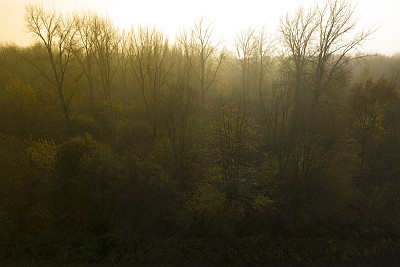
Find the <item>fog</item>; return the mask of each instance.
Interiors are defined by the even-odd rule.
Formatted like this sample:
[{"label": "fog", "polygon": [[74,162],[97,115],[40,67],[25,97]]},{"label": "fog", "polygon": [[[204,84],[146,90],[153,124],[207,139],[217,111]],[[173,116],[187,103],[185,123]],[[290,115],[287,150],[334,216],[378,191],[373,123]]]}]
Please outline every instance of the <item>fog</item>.
[{"label": "fog", "polygon": [[[324,2],[307,2],[304,7],[290,1],[280,1],[278,5],[263,6],[258,1],[236,2],[203,1],[194,6],[185,2],[159,2],[57,1],[52,5],[20,2],[4,4],[2,30],[21,26],[28,38],[25,44],[16,30],[15,35],[1,34],[12,39],[0,44],[0,264],[50,266],[91,265],[98,266],[260,266],[361,266],[365,265],[396,266],[400,261],[400,56],[388,48],[396,44],[395,23],[378,25],[363,1],[358,7],[351,0],[331,0]],[[371,2],[369,8],[377,14],[395,6],[393,1],[383,8]],[[393,35],[387,39],[379,35],[390,27]],[[386,19],[393,18],[389,11]]]},{"label": "fog", "polygon": [[[299,5],[312,6],[314,2],[322,4],[323,0],[314,1],[310,0],[300,1],[295,0],[267,1],[254,0],[244,1],[212,1],[208,0],[204,1],[141,1],[117,0],[113,1],[105,0],[98,1],[92,0],[79,1],[75,0],[44,0],[40,2],[46,7],[54,7],[65,12],[73,12],[79,10],[92,10],[111,17],[116,25],[121,28],[129,28],[133,25],[151,25],[156,26],[167,34],[171,40],[185,27],[193,24],[194,20],[203,17],[215,23],[215,30],[218,36],[224,40],[227,47],[234,48],[234,40],[238,32],[249,27],[260,27],[265,25],[270,34],[275,34],[278,28],[280,18],[287,12],[293,11]],[[400,44],[398,16],[397,12],[400,8],[400,2],[395,0],[385,0],[379,1],[366,0],[351,2],[357,6],[356,15],[360,20],[360,25],[367,26],[378,26],[378,29],[369,42],[364,46],[365,50],[370,52],[391,55],[399,51]],[[33,0],[0,0],[0,42],[13,42],[20,45],[29,45],[32,41],[32,36],[26,33],[23,21],[24,15],[24,5],[28,3],[39,3]]]}]

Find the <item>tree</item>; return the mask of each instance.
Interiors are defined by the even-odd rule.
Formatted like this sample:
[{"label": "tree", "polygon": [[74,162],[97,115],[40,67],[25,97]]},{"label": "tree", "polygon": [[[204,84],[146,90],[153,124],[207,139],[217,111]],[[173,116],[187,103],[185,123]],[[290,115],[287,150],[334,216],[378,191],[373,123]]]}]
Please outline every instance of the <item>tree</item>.
[{"label": "tree", "polygon": [[129,52],[129,62],[133,77],[137,80],[142,98],[146,109],[147,117],[149,121],[152,132],[152,139],[154,142],[158,134],[159,120],[160,98],[165,88],[172,65],[169,49],[168,39],[160,32],[155,29],[139,27],[135,32],[131,32]]},{"label": "tree", "polygon": [[258,88],[259,98],[262,99],[263,94],[266,88],[267,70],[269,69],[272,62],[271,57],[275,45],[274,42],[267,37],[266,31],[265,27],[261,27],[258,31],[255,32],[254,36],[256,40],[255,62],[256,66],[257,77],[258,85],[257,83]]},{"label": "tree", "polygon": [[[310,62],[312,55],[311,47],[312,37],[317,26],[314,22],[315,12],[311,11],[305,11],[303,7],[299,7],[293,16],[286,14],[284,18],[281,19],[280,30],[283,44],[289,55],[289,59],[292,63],[294,67],[293,74],[294,99],[296,100],[296,105],[295,109],[298,109],[301,104],[299,101],[303,98],[305,94],[304,90],[306,69]],[[294,111],[298,113],[298,110]]]},{"label": "tree", "polygon": [[399,158],[400,144],[397,139],[399,122],[397,113],[398,109],[399,94],[394,83],[389,82],[386,78],[382,77],[375,81],[371,78],[364,82],[356,84],[352,87],[350,98],[343,111],[343,115],[348,133],[347,146],[349,151],[352,151],[356,157],[357,161],[353,168],[353,173],[354,179],[361,193],[360,202],[360,211],[363,215],[366,223],[373,224],[377,223],[385,227],[396,227],[400,219],[397,212],[394,212],[400,203],[399,186],[398,178],[400,173]]},{"label": "tree", "polygon": [[74,50],[76,58],[81,65],[83,72],[86,78],[88,84],[89,94],[89,103],[91,112],[95,111],[94,110],[94,94],[95,78],[93,73],[94,69],[95,57],[95,49],[93,39],[93,23],[94,15],[90,13],[82,13],[84,14],[74,16],[74,21],[77,32],[78,43]]},{"label": "tree", "polygon": [[205,24],[204,19],[200,18],[189,31],[191,32],[185,32],[180,35],[178,39],[181,44],[184,48],[189,60],[190,65],[194,72],[199,84],[201,99],[201,103],[204,108],[208,93],[210,88],[214,82],[222,66],[224,56],[224,52],[218,52],[218,47],[220,46],[221,42],[214,44],[212,39],[214,30],[212,23]]},{"label": "tree", "polygon": [[37,137],[41,136],[41,128],[43,127],[40,116],[40,108],[35,91],[29,85],[25,85],[18,76],[13,75],[6,70],[0,67],[0,132],[4,134],[9,134],[16,137],[23,138],[28,138],[32,136]]},{"label": "tree", "polygon": [[109,18],[103,18],[99,16],[94,16],[92,22],[92,35],[91,35],[94,48],[96,62],[100,71],[101,83],[104,94],[104,98],[110,109],[112,128],[112,134],[113,140],[117,139],[115,120],[115,116],[112,91],[114,79],[118,69],[117,59],[118,51],[118,45],[119,41],[116,30]]},{"label": "tree", "polygon": [[361,146],[360,156],[362,165],[365,162],[366,150],[373,140],[381,136],[390,135],[388,136],[394,135],[395,124],[389,123],[389,121],[384,118],[387,116],[394,116],[389,111],[395,108],[398,96],[398,92],[395,91],[395,84],[391,83],[383,77],[382,77],[374,83],[371,77],[364,83],[356,84],[352,89],[350,98],[350,102],[346,109],[348,120],[350,121],[352,136]]},{"label": "tree", "polygon": [[255,34],[255,30],[251,28],[246,31],[243,31],[236,39],[236,50],[238,58],[239,58],[242,71],[242,96],[245,101],[249,98],[250,84],[252,77],[250,76],[251,70],[251,62],[255,54],[258,45],[254,36]]},{"label": "tree", "polygon": [[186,60],[187,58],[182,48],[175,46],[171,52],[174,59],[174,65],[171,70],[169,82],[163,100],[162,116],[165,135],[168,141],[167,146],[168,150],[172,152],[173,168],[176,176],[179,180],[181,185],[187,184],[187,172],[191,159],[191,155],[195,142],[195,133],[198,128],[199,108],[198,97],[198,93],[191,85],[189,71],[190,66]]},{"label": "tree", "polygon": [[54,211],[56,215],[57,224],[71,229],[87,231],[104,231],[110,219],[112,211],[110,207],[113,197],[111,191],[118,180],[118,170],[114,161],[117,157],[113,155],[109,147],[93,140],[91,136],[88,135],[84,137],[77,137],[71,138],[60,145],[57,150],[55,166],[57,176],[54,182],[54,200],[56,205]]},{"label": "tree", "polygon": [[67,95],[66,90],[66,82],[67,76],[73,57],[73,48],[75,45],[75,40],[76,30],[71,19],[63,17],[54,10],[47,11],[41,6],[27,5],[25,17],[28,30],[36,36],[43,45],[46,51],[46,58],[43,59],[43,66],[38,62],[42,62],[41,57],[34,61],[28,60],[49,82],[55,86],[58,92],[59,99],[62,106],[67,128],[68,134],[72,134],[72,127],[70,117],[70,112],[69,108],[74,91]]},{"label": "tree", "polygon": [[213,129],[213,135],[210,141],[211,150],[215,158],[215,162],[219,169],[223,179],[227,185],[226,193],[229,200],[238,201],[239,191],[241,184],[245,183],[252,178],[251,169],[257,167],[258,157],[259,135],[258,126],[253,119],[247,112],[243,99],[234,95],[225,95],[221,92],[218,101],[216,116],[217,116]]},{"label": "tree", "polygon": [[124,30],[119,36],[117,59],[118,61],[119,77],[120,75],[119,79],[122,84],[122,92],[123,102],[126,106],[130,103],[130,99],[128,91],[128,77],[129,64],[128,60],[129,42],[129,33]]},{"label": "tree", "polygon": [[315,55],[315,74],[313,89],[313,107],[317,104],[322,94],[331,87],[334,80],[338,75],[340,71],[347,68],[349,63],[354,60],[364,56],[361,54],[357,55],[353,54],[359,47],[374,31],[374,29],[365,29],[358,32],[354,32],[358,21],[354,17],[354,8],[349,0],[330,0],[321,7],[317,5],[316,14],[316,21],[318,36]]},{"label": "tree", "polygon": [[268,158],[270,167],[274,169],[276,168],[283,173],[287,166],[290,153],[290,149],[291,145],[289,137],[289,133],[293,106],[294,101],[288,78],[282,77],[281,78],[273,82],[269,91],[263,94],[261,101],[265,125],[265,140],[266,148],[269,154]]},{"label": "tree", "polygon": [[[374,32],[374,29],[370,29],[354,32],[358,21],[354,17],[354,8],[348,0],[331,0],[326,2],[321,6],[317,6],[313,9],[307,12],[301,6],[292,18],[287,14],[281,21],[280,29],[283,43],[290,56],[290,60],[294,68],[293,73],[293,84],[295,100],[294,115],[294,121],[304,121],[307,120],[311,125],[316,121],[311,119],[318,117],[319,113],[317,107],[320,102],[320,97],[325,96],[324,100],[328,101],[329,88],[334,90],[336,82],[344,77],[343,72],[346,72],[350,62],[363,56],[354,54],[362,43]],[[302,120],[295,114],[304,114]]]}]

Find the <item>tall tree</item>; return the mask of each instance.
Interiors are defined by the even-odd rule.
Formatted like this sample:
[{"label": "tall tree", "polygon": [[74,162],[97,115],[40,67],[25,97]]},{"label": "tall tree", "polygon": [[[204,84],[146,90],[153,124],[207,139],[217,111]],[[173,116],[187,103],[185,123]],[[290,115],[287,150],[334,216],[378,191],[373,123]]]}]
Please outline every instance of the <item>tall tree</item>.
[{"label": "tall tree", "polygon": [[257,47],[257,43],[255,37],[255,29],[250,28],[246,31],[242,31],[240,35],[237,36],[236,41],[236,51],[240,62],[242,74],[242,96],[244,100],[247,100],[249,96],[250,86],[250,81],[252,80],[250,76],[251,72],[250,68],[251,66],[251,62],[256,52]]},{"label": "tall tree", "polygon": [[350,0],[329,0],[322,6],[317,6],[316,11],[316,33],[318,33],[314,60],[315,63],[313,93],[313,107],[317,104],[321,95],[328,89],[341,70],[348,68],[349,62],[365,55],[361,54],[354,54],[367,38],[374,32],[373,28],[356,31],[357,20],[355,17],[355,9]]},{"label": "tall tree", "polygon": [[257,76],[258,84],[257,83],[258,88],[259,98],[261,99],[266,86],[267,72],[270,67],[271,63],[272,54],[275,46],[273,39],[268,38],[266,30],[264,26],[259,29],[259,30],[255,32],[255,36],[257,44],[257,47],[255,55],[256,65]]},{"label": "tall tree", "polygon": [[69,107],[73,94],[73,92],[68,96],[66,92],[66,75],[70,68],[73,55],[73,48],[75,45],[75,39],[76,31],[73,22],[70,18],[66,18],[59,14],[54,10],[45,10],[42,6],[28,5],[26,7],[25,18],[27,29],[37,37],[42,45],[44,45],[46,52],[46,57],[42,61],[38,54],[37,60],[33,61],[26,58],[48,81],[56,87],[60,102],[62,106],[68,133],[72,134],[72,127]]},{"label": "tall tree", "polygon": [[190,76],[188,73],[190,67],[187,63],[185,53],[181,47],[175,45],[171,51],[174,60],[174,64],[170,74],[170,80],[166,89],[166,93],[163,99],[163,124],[166,130],[165,133],[169,141],[168,146],[172,152],[173,158],[175,175],[179,180],[181,185],[185,185],[187,181],[186,172],[188,164],[191,159],[191,154],[195,142],[194,133],[197,126],[197,122],[199,112],[197,99],[199,94],[191,85],[189,80]]},{"label": "tall tree", "polygon": [[301,110],[306,107],[305,99],[307,95],[306,84],[307,79],[306,78],[309,64],[313,55],[312,46],[312,39],[317,26],[315,23],[315,12],[311,10],[307,12],[303,7],[299,7],[294,15],[287,14],[281,19],[280,30],[283,46],[289,56],[288,60],[290,61],[289,69],[293,69],[292,73],[292,86],[294,93],[294,122],[300,122],[298,116],[305,112]]},{"label": "tall tree", "polygon": [[112,136],[115,141],[117,137],[115,121],[115,115],[113,101],[113,96],[112,92],[114,79],[118,68],[117,60],[118,48],[118,41],[117,32],[110,19],[98,16],[94,16],[92,22],[92,40],[94,47],[95,55],[95,59],[100,71],[101,82],[104,94],[104,99],[110,108],[112,127]]},{"label": "tall tree", "polygon": [[187,55],[189,55],[189,61],[199,84],[202,106],[205,105],[208,93],[210,88],[214,82],[221,68],[225,54],[217,49],[221,45],[221,41],[214,43],[213,39],[214,28],[212,23],[205,24],[203,17],[199,19],[190,30],[190,32],[184,32],[178,39],[185,49]]},{"label": "tall tree", "polygon": [[94,75],[95,51],[93,39],[93,14],[89,13],[84,13],[74,17],[75,26],[77,30],[77,36],[78,42],[75,48],[75,54],[78,61],[80,63],[88,84],[89,94],[89,101],[91,112],[95,111],[94,110],[94,93],[95,79]]},{"label": "tall tree", "polygon": [[156,139],[159,126],[159,121],[160,97],[167,84],[167,80],[172,66],[171,57],[169,57],[169,48],[168,39],[160,32],[153,28],[149,28],[139,27],[136,31],[131,33],[129,52],[129,62],[131,71],[138,83],[143,101],[145,105],[147,115],[152,131],[152,137],[153,141]]}]

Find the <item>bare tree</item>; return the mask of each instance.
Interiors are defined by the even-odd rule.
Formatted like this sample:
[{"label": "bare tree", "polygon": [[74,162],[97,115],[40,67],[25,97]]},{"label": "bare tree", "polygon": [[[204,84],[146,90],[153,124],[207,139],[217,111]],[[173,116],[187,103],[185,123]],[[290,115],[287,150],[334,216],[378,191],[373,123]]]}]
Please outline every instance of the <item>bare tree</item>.
[{"label": "bare tree", "polygon": [[189,72],[190,66],[187,61],[187,57],[182,47],[175,46],[170,50],[173,57],[174,66],[171,70],[170,77],[163,103],[163,120],[169,142],[168,145],[172,151],[175,173],[181,184],[184,185],[186,181],[185,168],[190,160],[193,147],[195,142],[194,133],[197,126],[199,110],[197,104],[198,93],[191,85],[189,80],[190,78]]},{"label": "bare tree", "polygon": [[[270,166],[273,168],[277,167],[281,172],[287,167],[289,151],[288,134],[291,113],[293,106],[293,96],[290,88],[290,84],[285,77],[273,82],[270,90],[265,94],[263,96],[262,102],[264,118],[266,123],[265,138],[268,149],[272,156],[268,158]],[[272,159],[276,159],[276,163],[274,160]],[[277,163],[277,166],[274,165]]]},{"label": "bare tree", "polygon": [[317,26],[315,23],[315,12],[311,10],[307,12],[303,7],[299,7],[293,16],[286,14],[281,20],[280,31],[284,48],[286,49],[290,56],[290,60],[294,66],[294,96],[297,103],[298,103],[304,93],[304,83],[306,79],[305,75],[306,69],[310,62],[313,55],[312,46],[312,39]]},{"label": "bare tree", "polygon": [[94,82],[95,80],[93,72],[94,71],[95,55],[95,50],[93,40],[93,22],[94,15],[90,13],[84,13],[80,15],[75,15],[74,20],[77,31],[77,35],[78,41],[77,46],[75,46],[75,55],[81,66],[84,74],[86,78],[88,84],[89,94],[89,101],[91,112],[95,111],[94,110]]},{"label": "bare tree", "polygon": [[242,74],[242,97],[245,101],[245,103],[249,96],[249,94],[251,77],[250,76],[251,71],[250,69],[252,60],[256,52],[257,46],[255,35],[255,30],[251,28],[247,30],[242,32],[237,36],[236,41],[236,51],[240,62]]},{"label": "bare tree", "polygon": [[137,80],[146,110],[148,118],[151,124],[153,142],[156,139],[157,135],[159,120],[159,105],[160,95],[167,83],[168,75],[171,69],[172,63],[169,59],[169,48],[168,39],[165,38],[163,34],[155,29],[139,27],[136,31],[131,33],[129,53],[129,62],[133,77]]},{"label": "bare tree", "polygon": [[[293,78],[294,102],[292,130],[295,136],[302,132],[306,134],[319,130],[323,130],[326,120],[325,115],[334,113],[333,106],[329,104],[333,96],[337,95],[337,88],[343,88],[348,76],[349,62],[364,56],[356,53],[361,44],[373,33],[375,29],[356,31],[357,20],[354,14],[354,8],[349,0],[328,0],[321,6],[317,6],[306,13],[301,6],[293,16],[286,15],[281,21],[281,35],[284,46],[289,55],[287,59],[289,63],[289,72]],[[325,111],[321,113],[322,103]],[[342,85],[338,86],[341,81]]]},{"label": "bare tree", "polygon": [[316,19],[318,34],[315,56],[315,73],[313,93],[313,106],[317,104],[321,95],[325,92],[333,81],[338,72],[348,67],[349,62],[364,56],[363,54],[354,54],[360,46],[375,30],[374,28],[364,29],[355,33],[357,22],[357,18],[355,18],[355,8],[349,0],[329,0],[322,6],[317,6]]},{"label": "bare tree", "polygon": [[128,83],[127,85],[128,79],[128,62],[129,40],[129,34],[124,29],[119,36],[118,48],[117,55],[117,59],[120,79],[119,79],[122,83],[122,91],[123,103],[127,105],[129,104],[130,100],[128,92]]},{"label": "bare tree", "polygon": [[[281,25],[280,29],[283,43],[289,53],[294,66],[294,78],[295,98],[298,99],[305,95],[310,95],[313,108],[318,102],[320,97],[329,87],[335,79],[338,73],[348,67],[348,63],[363,56],[359,54],[354,54],[363,42],[375,31],[373,28],[356,31],[357,18],[355,18],[354,7],[349,0],[328,0],[321,6],[316,6],[316,8],[307,12],[301,7],[297,11],[293,17],[286,15],[281,21]],[[310,92],[305,92],[307,86]],[[303,84],[307,79],[308,85]]]},{"label": "bare tree", "polygon": [[202,107],[204,106],[206,101],[209,90],[216,78],[222,65],[224,57],[224,53],[217,50],[221,43],[221,40],[215,44],[212,39],[214,31],[213,24],[209,23],[205,25],[204,19],[200,18],[190,30],[190,32],[184,32],[178,39],[184,48],[187,55],[189,55],[189,61],[192,68],[199,83]]},{"label": "bare tree", "polygon": [[73,53],[73,48],[75,45],[75,40],[76,30],[72,20],[64,17],[53,10],[46,11],[42,6],[26,5],[25,18],[28,31],[34,34],[44,46],[46,50],[46,57],[42,66],[40,58],[34,61],[27,59],[48,81],[56,87],[63,111],[69,135],[72,133],[72,127],[70,117],[69,105],[73,96],[74,92],[67,96],[65,87],[66,81],[66,76],[72,61]]},{"label": "bare tree", "polygon": [[103,18],[98,16],[94,16],[92,22],[92,40],[94,47],[96,64],[99,67],[102,86],[105,100],[109,106],[112,118],[112,133],[115,140],[117,137],[115,123],[115,116],[114,112],[112,91],[114,79],[118,68],[117,62],[118,40],[117,32],[109,18]]},{"label": "bare tree", "polygon": [[272,63],[271,56],[273,52],[275,46],[274,41],[270,38],[268,38],[265,27],[264,26],[255,32],[254,36],[256,40],[256,47],[255,60],[257,76],[258,86],[259,99],[261,100],[264,92],[266,88],[267,72],[270,67]]}]

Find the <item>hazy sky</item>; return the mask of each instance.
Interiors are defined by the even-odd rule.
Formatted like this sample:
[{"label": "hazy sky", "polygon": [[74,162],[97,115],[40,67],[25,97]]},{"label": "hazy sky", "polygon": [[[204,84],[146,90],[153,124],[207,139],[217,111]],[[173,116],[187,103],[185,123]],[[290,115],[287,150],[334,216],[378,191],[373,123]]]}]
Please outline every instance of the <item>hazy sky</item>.
[{"label": "hazy sky", "polygon": [[[227,43],[228,47],[232,46],[236,33],[245,28],[265,25],[270,34],[274,34],[279,23],[279,18],[286,12],[293,11],[301,2],[307,6],[324,1],[320,0],[306,0],[302,1],[292,0],[202,0],[196,1],[184,0],[67,0],[0,0],[0,42],[13,42],[24,46],[31,42],[31,35],[26,33],[24,26],[24,4],[29,3],[41,3],[45,6],[54,6],[57,10],[67,12],[84,9],[91,9],[110,16],[118,26],[123,27],[140,24],[154,25],[172,37],[184,27],[190,27],[198,17],[204,16],[206,20],[214,21],[215,33],[223,38]],[[391,55],[400,51],[400,0],[360,0],[352,2],[357,5],[357,16],[362,17],[359,23],[361,27],[368,25],[376,25],[380,28],[365,45],[364,50],[370,52],[376,52]]]}]

